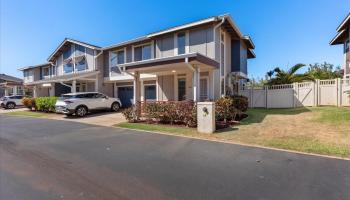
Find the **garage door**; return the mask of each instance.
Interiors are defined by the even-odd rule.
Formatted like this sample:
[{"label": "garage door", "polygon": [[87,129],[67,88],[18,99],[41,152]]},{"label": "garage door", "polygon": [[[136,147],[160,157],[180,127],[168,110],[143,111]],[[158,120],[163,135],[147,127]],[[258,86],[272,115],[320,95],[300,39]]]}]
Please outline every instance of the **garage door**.
[{"label": "garage door", "polygon": [[122,105],[122,107],[130,107],[132,105],[133,99],[133,88],[132,86],[128,86],[126,87],[118,87],[118,97],[121,101]]}]

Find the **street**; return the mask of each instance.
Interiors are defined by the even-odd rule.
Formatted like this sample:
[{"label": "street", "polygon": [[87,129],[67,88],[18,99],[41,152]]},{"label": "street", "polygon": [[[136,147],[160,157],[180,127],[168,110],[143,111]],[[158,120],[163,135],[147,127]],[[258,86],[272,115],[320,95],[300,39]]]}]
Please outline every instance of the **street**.
[{"label": "street", "polygon": [[274,199],[278,200],[305,199],[331,200],[350,199],[350,161],[257,148],[164,135],[109,127],[98,126],[66,121],[0,115],[0,199],[7,200],[37,200],[60,199],[86,200],[95,199],[202,199]]}]

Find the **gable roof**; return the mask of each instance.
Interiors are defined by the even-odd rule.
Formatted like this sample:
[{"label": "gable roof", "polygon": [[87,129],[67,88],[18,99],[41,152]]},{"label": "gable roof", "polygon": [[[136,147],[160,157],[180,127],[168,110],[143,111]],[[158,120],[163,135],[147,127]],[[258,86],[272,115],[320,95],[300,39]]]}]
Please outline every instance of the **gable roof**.
[{"label": "gable roof", "polygon": [[336,32],[338,32],[344,29],[348,26],[350,25],[350,12],[347,16],[341,23],[336,30],[338,31]]},{"label": "gable roof", "polygon": [[72,43],[80,45],[88,48],[100,50],[101,48],[101,47],[87,43],[73,39],[69,38],[65,38],[61,43],[50,56],[49,56],[47,60],[50,62],[51,62],[56,55],[61,52],[62,51],[60,51],[62,47],[63,47],[68,43]]},{"label": "gable roof", "polygon": [[249,36],[244,36],[240,31],[230,15],[228,14],[223,14],[225,15],[215,16],[196,21],[176,26],[161,30],[162,31],[153,32],[135,39],[133,39],[123,42],[112,45],[102,48],[104,50],[121,47],[130,44],[143,41],[148,40],[154,37],[173,32],[186,29],[197,26],[206,24],[215,23],[222,21],[223,19],[227,22],[225,24],[227,29],[227,27],[233,28],[231,32],[235,34],[238,38],[242,39],[245,43],[251,50],[255,48],[255,46],[252,40]]},{"label": "gable roof", "polygon": [[337,30],[337,34],[336,35],[329,43],[330,45],[334,45],[343,44],[347,39],[349,34],[349,30],[348,27],[350,27],[350,12],[347,16],[338,27],[336,30]]},{"label": "gable roof", "polygon": [[25,70],[34,68],[39,67],[49,66],[52,64],[50,63],[44,63],[36,65],[35,65],[23,67],[18,69],[18,70],[23,71]]},{"label": "gable roof", "polygon": [[0,79],[3,80],[11,82],[16,82],[21,83],[23,82],[22,79],[12,76],[4,74],[0,74]]}]

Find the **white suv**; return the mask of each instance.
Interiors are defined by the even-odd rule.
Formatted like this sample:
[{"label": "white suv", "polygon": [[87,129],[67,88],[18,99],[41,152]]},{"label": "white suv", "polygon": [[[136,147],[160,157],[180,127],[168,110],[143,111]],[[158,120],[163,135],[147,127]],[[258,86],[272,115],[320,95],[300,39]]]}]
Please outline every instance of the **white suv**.
[{"label": "white suv", "polygon": [[24,96],[22,95],[14,95],[12,96],[5,96],[0,99],[0,103],[1,107],[8,109],[13,109],[17,106],[21,106],[23,105],[22,100]]},{"label": "white suv", "polygon": [[118,111],[121,106],[121,101],[117,98],[112,98],[100,93],[94,92],[82,92],[80,93],[70,93],[62,95],[57,101],[55,105],[55,109],[57,113],[63,113],[69,116],[74,114],[77,116],[82,117],[86,115],[89,111],[96,110],[106,110],[106,109],[114,111]]}]

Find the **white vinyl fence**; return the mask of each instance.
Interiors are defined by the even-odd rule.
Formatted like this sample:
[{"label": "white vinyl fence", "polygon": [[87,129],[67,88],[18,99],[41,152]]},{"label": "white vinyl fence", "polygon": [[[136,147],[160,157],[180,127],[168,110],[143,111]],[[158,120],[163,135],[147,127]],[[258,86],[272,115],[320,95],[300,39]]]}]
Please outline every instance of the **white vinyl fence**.
[{"label": "white vinyl fence", "polygon": [[246,96],[249,101],[249,106],[253,108],[288,108],[308,106],[324,106],[328,105],[333,106],[350,106],[350,102],[349,95],[346,91],[350,91],[350,79],[330,79],[328,80],[317,80],[314,82],[306,82],[289,84],[281,85],[275,85],[262,87],[258,88],[244,87],[239,90],[240,95]]}]

